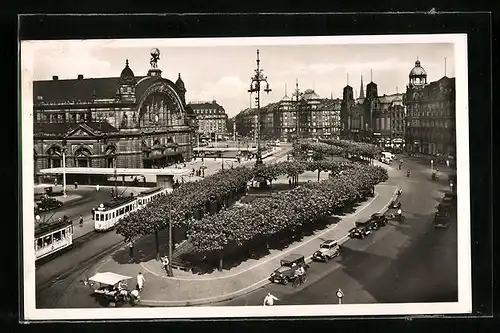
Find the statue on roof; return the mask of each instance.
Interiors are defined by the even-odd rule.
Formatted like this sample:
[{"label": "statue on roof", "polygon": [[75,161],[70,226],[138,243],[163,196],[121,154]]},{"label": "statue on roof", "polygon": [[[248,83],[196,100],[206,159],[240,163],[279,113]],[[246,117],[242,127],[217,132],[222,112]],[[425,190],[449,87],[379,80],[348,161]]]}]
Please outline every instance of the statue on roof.
[{"label": "statue on roof", "polygon": [[150,54],[151,54],[151,58],[150,62],[151,68],[158,68],[158,67],[157,63],[159,59],[160,61],[160,52],[158,48],[152,48]]}]

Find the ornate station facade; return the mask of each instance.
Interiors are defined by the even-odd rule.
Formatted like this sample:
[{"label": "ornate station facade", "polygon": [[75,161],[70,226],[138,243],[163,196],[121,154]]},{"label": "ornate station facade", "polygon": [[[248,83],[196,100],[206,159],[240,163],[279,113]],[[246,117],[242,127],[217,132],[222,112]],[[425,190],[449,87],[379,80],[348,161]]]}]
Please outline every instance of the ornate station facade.
[{"label": "ornate station facade", "polygon": [[186,89],[180,74],[175,83],[161,76],[161,71],[158,67],[159,49],[151,49],[151,68],[145,76],[135,76],[127,61],[119,77],[85,79],[81,74],[77,79],[61,80],[56,76],[47,81],[35,81],[33,90],[34,106],[34,163],[36,176],[39,169],[61,167],[64,155],[66,167],[161,168],[178,162],[191,160],[193,143],[197,127],[196,116],[185,100]]}]

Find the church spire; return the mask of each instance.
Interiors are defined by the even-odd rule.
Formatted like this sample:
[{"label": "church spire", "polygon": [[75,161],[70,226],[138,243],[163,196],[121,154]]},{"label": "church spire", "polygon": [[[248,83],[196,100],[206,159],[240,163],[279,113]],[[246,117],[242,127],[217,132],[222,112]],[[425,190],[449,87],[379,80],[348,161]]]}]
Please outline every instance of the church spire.
[{"label": "church spire", "polygon": [[363,75],[361,72],[361,77],[360,92],[359,98],[362,99],[364,99],[365,98],[364,93]]}]

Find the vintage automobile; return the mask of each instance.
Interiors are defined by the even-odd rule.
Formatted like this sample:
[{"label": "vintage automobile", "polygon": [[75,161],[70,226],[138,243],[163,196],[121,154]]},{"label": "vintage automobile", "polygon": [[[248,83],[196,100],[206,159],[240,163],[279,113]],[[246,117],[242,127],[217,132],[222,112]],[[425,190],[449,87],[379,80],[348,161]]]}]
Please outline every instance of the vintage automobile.
[{"label": "vintage automobile", "polygon": [[450,218],[451,214],[450,211],[442,210],[444,211],[437,211],[434,216],[434,218]]},{"label": "vintage automobile", "polygon": [[41,197],[41,201],[37,203],[38,209],[40,211],[47,211],[51,210],[56,209],[62,206],[63,204],[62,202],[54,198],[46,196]]},{"label": "vintage automobile", "polygon": [[105,272],[101,273],[97,273],[88,280],[89,285],[92,289],[97,283],[99,288],[93,289],[93,295],[97,300],[102,302],[104,305],[113,307],[118,305],[122,305],[129,302],[133,307],[140,299],[140,297],[137,290],[130,290],[127,285],[126,281],[131,279],[131,277],[109,272]]},{"label": "vintage automobile", "polygon": [[456,193],[448,190],[449,191],[446,191],[444,195],[444,199],[449,198],[453,204],[456,204],[457,200],[457,196]]},{"label": "vintage automobile", "polygon": [[446,228],[448,227],[450,222],[450,216],[439,212],[437,212],[434,217],[433,222],[434,227],[437,228]]},{"label": "vintage automobile", "polygon": [[374,230],[372,231],[379,230],[381,226],[381,224],[379,222],[371,220],[369,224],[369,226],[370,230]]},{"label": "vintage automobile", "polygon": [[453,210],[453,206],[451,202],[447,202],[443,201],[442,202],[438,204],[437,209],[439,211],[451,212]]},{"label": "vintage automobile", "polygon": [[64,195],[64,192],[62,188],[58,190],[54,190],[54,187],[47,187],[46,190],[46,194],[51,197],[60,196]]},{"label": "vintage automobile", "polygon": [[355,238],[362,239],[371,234],[372,231],[371,224],[370,220],[361,220],[356,222],[356,227],[353,228],[349,230],[348,235],[351,238]]},{"label": "vintage automobile", "polygon": [[361,239],[365,237],[364,235],[358,228],[354,227],[355,228],[351,228],[348,232],[348,236],[351,238],[356,238]]},{"label": "vintage automobile", "polygon": [[372,233],[370,232],[375,229],[371,228],[373,224],[371,218],[364,218],[366,219],[361,219],[355,222],[355,226],[365,235],[363,236],[367,236]]},{"label": "vintage automobile", "polygon": [[320,244],[320,249],[313,253],[312,258],[313,260],[318,261],[322,261],[326,262],[330,259],[334,258],[340,255],[340,247],[337,242],[338,241],[332,240],[325,240],[324,242]]},{"label": "vintage automobile", "polygon": [[388,223],[388,219],[387,218],[384,214],[380,213],[375,213],[371,215],[371,219],[372,221],[377,223],[380,226],[384,226]]},{"label": "vintage automobile", "polygon": [[394,200],[390,203],[389,208],[393,209],[397,209],[401,208],[401,203],[398,199]]},{"label": "vintage automobile", "polygon": [[299,266],[303,266],[306,270],[310,267],[305,262],[304,256],[299,254],[291,254],[286,257],[280,261],[280,267],[273,272],[270,276],[269,280],[274,283],[280,283],[284,285],[288,284],[288,282],[292,281],[295,277],[295,271]]}]

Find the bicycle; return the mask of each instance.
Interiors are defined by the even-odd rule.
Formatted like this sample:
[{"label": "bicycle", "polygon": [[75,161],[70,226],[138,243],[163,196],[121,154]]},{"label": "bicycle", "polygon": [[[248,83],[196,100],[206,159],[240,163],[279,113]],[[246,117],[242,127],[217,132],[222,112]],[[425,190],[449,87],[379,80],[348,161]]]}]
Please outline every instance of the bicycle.
[{"label": "bicycle", "polygon": [[293,281],[292,285],[295,289],[296,288],[301,285],[306,283],[307,279],[307,278],[305,274],[301,276],[297,276]]}]

